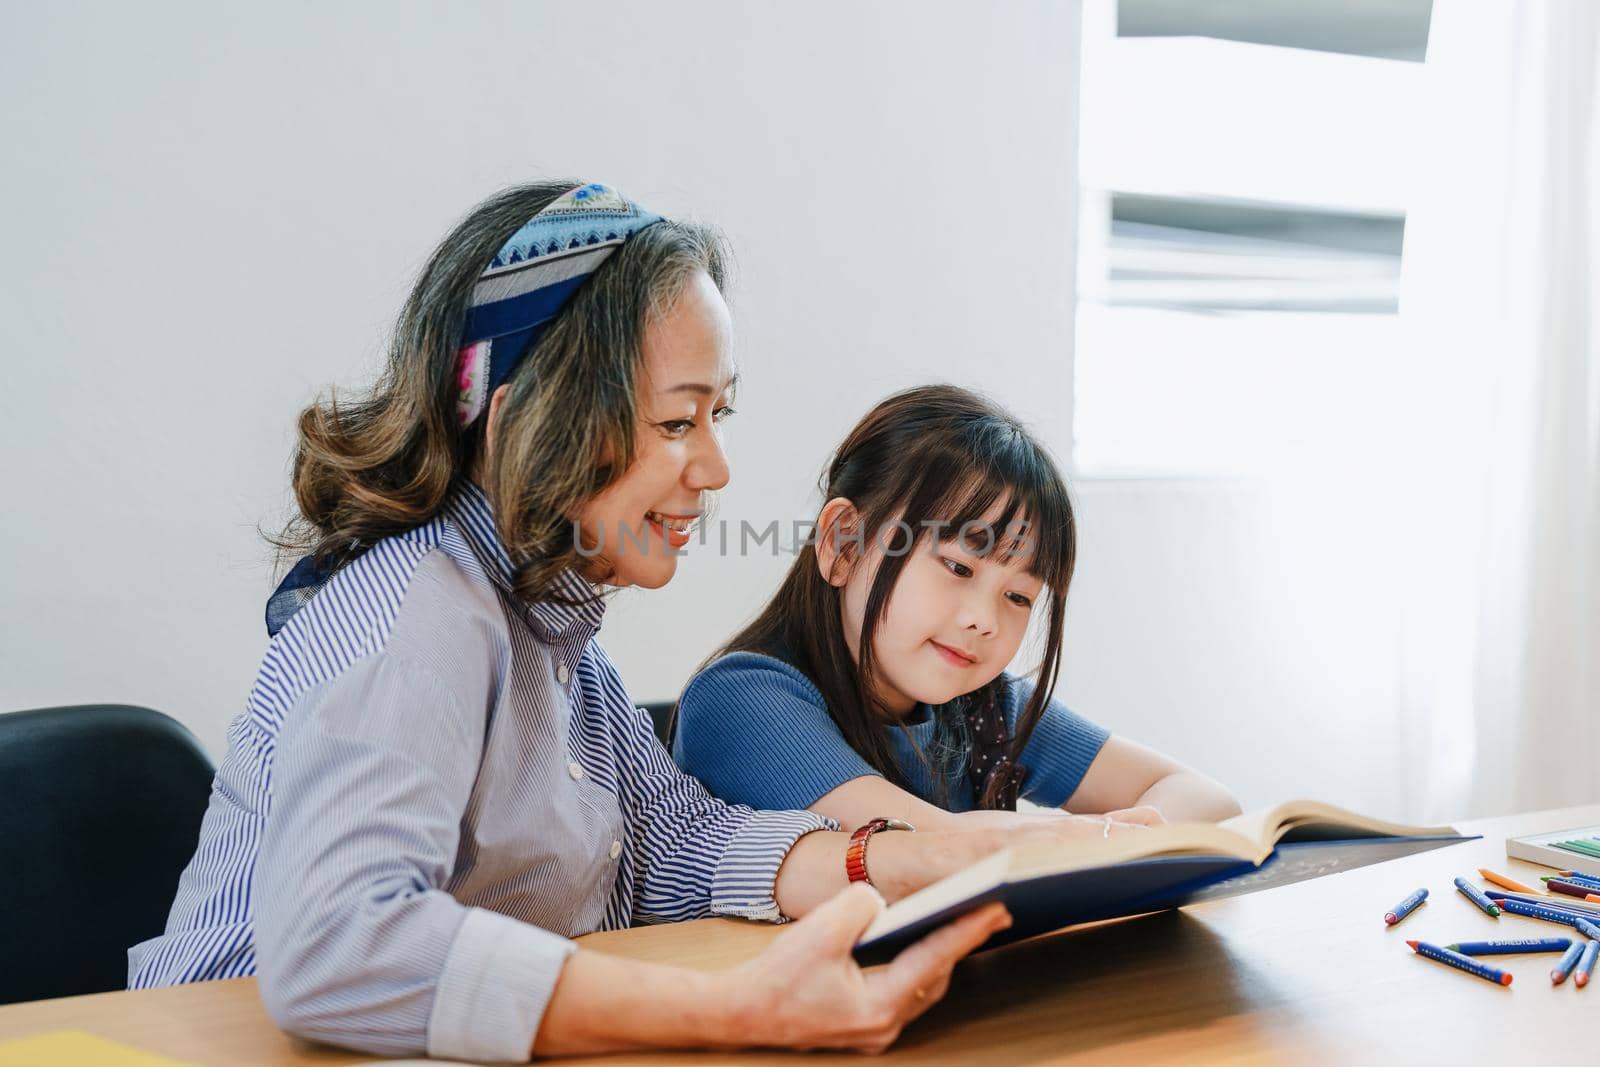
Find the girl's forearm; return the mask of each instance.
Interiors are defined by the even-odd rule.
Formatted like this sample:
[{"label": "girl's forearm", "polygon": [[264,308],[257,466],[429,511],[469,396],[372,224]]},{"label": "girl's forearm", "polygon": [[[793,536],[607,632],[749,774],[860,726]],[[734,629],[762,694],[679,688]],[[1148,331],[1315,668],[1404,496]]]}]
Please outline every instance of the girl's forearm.
[{"label": "girl's forearm", "polygon": [[1148,805],[1157,808],[1168,821],[1219,821],[1239,814],[1241,810],[1239,803],[1225,787],[1211,778],[1193,771],[1180,771],[1161,778],[1140,796],[1135,805]]}]

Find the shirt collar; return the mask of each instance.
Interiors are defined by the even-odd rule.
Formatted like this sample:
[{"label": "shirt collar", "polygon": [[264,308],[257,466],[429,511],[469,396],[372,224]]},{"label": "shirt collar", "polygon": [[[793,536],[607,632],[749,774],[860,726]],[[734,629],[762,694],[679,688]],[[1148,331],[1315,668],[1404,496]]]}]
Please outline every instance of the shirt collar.
[{"label": "shirt collar", "polygon": [[488,497],[482,488],[469,479],[463,479],[447,506],[447,512],[494,583],[508,593],[514,602],[522,605],[525,619],[536,634],[547,643],[553,643],[577,626],[585,626],[591,633],[599,629],[606,604],[597,589],[570,568],[559,573],[549,591],[551,598],[526,603],[516,596],[512,582],[514,568],[499,536]]}]

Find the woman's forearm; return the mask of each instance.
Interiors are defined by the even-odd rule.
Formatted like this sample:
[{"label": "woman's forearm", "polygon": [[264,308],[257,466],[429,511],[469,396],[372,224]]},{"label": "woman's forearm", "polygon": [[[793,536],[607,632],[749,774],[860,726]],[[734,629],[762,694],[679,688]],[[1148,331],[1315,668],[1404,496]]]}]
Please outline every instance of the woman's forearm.
[{"label": "woman's forearm", "polygon": [[531,1043],[535,1055],[596,1053],[651,1048],[731,1049],[751,1046],[883,1052],[904,1027],[944,995],[954,963],[1011,922],[1003,907],[995,903],[955,920],[901,951],[890,964],[864,971],[852,960],[850,948],[882,909],[882,900],[860,886],[836,895],[772,941],[760,955],[732,970],[711,973],[617,958],[580,949],[568,957]]},{"label": "woman's forearm", "polygon": [[650,1048],[728,1048],[739,1043],[735,1004],[731,1003],[720,976],[667,965],[624,959],[582,949],[568,957],[543,1015],[532,1049],[535,1055],[592,1054]]},{"label": "woman's forearm", "polygon": [[[1100,818],[1080,818],[1058,813],[983,812],[984,822],[964,821],[960,830],[879,831],[869,839],[866,866],[872,885],[891,903],[970,865],[1004,847],[1030,842],[1059,842],[1099,837],[1107,833],[1141,829],[1121,823],[1102,825]],[[845,855],[850,836],[844,833],[817,831],[802,836],[790,850],[778,872],[774,893],[781,912],[790,917],[803,916],[846,886]]]},{"label": "woman's forearm", "polygon": [[1157,808],[1168,821],[1219,821],[1239,814],[1241,810],[1239,803],[1225,787],[1205,775],[1188,770],[1167,775],[1156,782],[1138,798],[1137,805],[1147,805]]},{"label": "woman's forearm", "polygon": [[[888,902],[895,901],[970,864],[1010,843],[999,834],[967,831],[919,831],[886,831],[875,834],[869,840],[867,863],[871,882]],[[815,831],[800,838],[791,849],[778,874],[774,893],[782,913],[793,918],[804,915],[846,886],[845,857],[849,834]]]}]

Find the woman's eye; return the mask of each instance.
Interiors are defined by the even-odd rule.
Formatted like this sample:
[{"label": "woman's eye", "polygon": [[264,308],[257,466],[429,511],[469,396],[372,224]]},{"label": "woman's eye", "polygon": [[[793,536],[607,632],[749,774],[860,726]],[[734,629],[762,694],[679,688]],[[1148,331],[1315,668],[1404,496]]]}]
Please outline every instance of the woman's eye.
[{"label": "woman's eye", "polygon": [[732,415],[736,414],[736,410],[730,406],[724,406],[717,409],[713,412],[713,421],[719,423]]},{"label": "woman's eye", "polygon": [[973,573],[972,569],[966,565],[958,561],[945,557],[940,557],[942,564],[953,574],[961,578],[970,577]]},{"label": "woman's eye", "polygon": [[671,437],[681,437],[694,427],[695,423],[691,420],[669,420],[656,425]]}]

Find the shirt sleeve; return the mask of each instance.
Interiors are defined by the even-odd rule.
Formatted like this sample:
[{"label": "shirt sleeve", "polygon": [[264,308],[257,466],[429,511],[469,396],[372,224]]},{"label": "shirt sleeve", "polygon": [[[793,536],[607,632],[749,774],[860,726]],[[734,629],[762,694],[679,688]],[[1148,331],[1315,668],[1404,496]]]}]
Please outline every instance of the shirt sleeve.
[{"label": "shirt sleeve", "polygon": [[753,811],[749,806],[726,803],[711,795],[699,781],[679,769],[657,739],[647,714],[626,700],[616,671],[597,644],[593,646],[603,683],[625,698],[616,703],[627,711],[614,739],[624,768],[622,798],[629,821],[635,864],[634,921],[644,923],[673,922],[717,914],[766,921],[784,921],[774,893],[778,869],[799,837],[817,830],[838,830],[837,822],[803,810]]},{"label": "shirt sleeve", "polygon": [[[1046,705],[1020,760],[1025,770],[1021,795],[1032,802],[1049,807],[1060,807],[1076,791],[1088,769],[1110,735],[1109,731],[1072,711],[1054,697]],[[1034,693],[1034,683],[1025,679],[1013,679],[1007,689],[1007,715],[1012,728]]]},{"label": "shirt sleeve", "polygon": [[462,905],[444,890],[455,861],[460,825],[480,762],[484,714],[467,714],[458,695],[429,669],[377,651],[305,695],[281,727],[274,759],[272,809],[263,835],[253,889],[261,996],[268,1012],[283,1029],[309,1038],[390,1055],[417,1054],[498,1061],[525,1060],[564,961],[575,947],[568,939],[501,915]]},{"label": "shirt sleeve", "polygon": [[829,715],[820,692],[800,671],[774,658],[750,653],[735,653],[718,660],[692,679],[679,701],[673,754],[679,764],[721,799],[758,808],[805,808],[846,781],[879,773],[849,745]]}]

